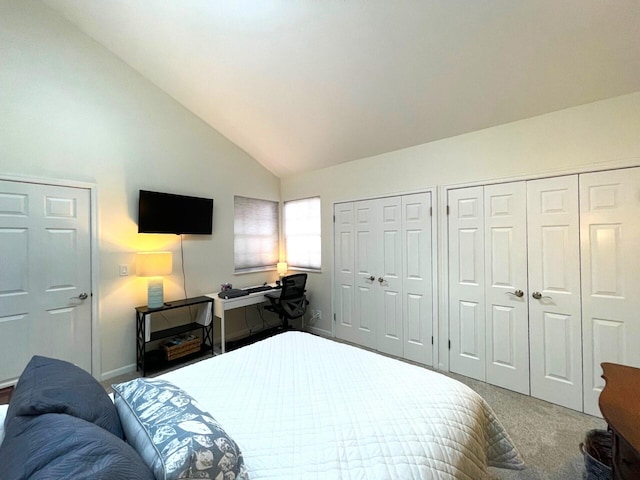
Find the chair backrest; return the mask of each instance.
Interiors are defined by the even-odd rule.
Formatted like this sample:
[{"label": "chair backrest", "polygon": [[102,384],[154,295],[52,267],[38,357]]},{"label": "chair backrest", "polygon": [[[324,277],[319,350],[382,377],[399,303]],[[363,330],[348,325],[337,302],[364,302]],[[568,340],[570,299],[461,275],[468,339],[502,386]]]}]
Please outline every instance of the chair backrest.
[{"label": "chair backrest", "polygon": [[304,296],[307,277],[306,273],[300,273],[282,277],[282,288],[280,298],[281,301],[285,301],[300,298]]}]

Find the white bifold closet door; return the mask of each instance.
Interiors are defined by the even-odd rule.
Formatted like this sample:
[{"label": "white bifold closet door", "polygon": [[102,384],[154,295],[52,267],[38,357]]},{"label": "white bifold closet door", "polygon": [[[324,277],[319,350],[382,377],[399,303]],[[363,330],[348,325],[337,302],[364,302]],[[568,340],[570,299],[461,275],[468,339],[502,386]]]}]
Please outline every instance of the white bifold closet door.
[{"label": "white bifold closet door", "polygon": [[486,382],[529,395],[529,348],[527,279],[526,202],[526,183],[522,182],[488,185],[484,188],[485,204],[485,296],[487,327],[486,337],[487,373]]},{"label": "white bifold closet door", "polygon": [[450,366],[451,370],[489,383],[581,410],[579,256],[577,211],[577,176],[521,182],[516,182],[449,190],[449,272]]},{"label": "white bifold closet door", "polygon": [[449,276],[450,370],[486,382],[486,349],[484,248],[484,187],[471,187],[449,191],[448,202]]},{"label": "white bifold closet door", "polygon": [[450,370],[496,385],[523,393],[529,394],[529,357],[526,249],[526,182],[515,182],[502,184],[453,190],[449,192],[449,308],[451,337]]},{"label": "white bifold closet door", "polygon": [[611,362],[640,367],[640,271],[638,267],[640,232],[637,223],[640,213],[640,167],[449,190],[449,269],[450,367],[452,371],[594,415],[599,415],[598,398],[603,386],[601,362]]},{"label": "white bifold closet door", "polygon": [[432,266],[432,239],[430,214],[431,200],[430,192],[336,204],[334,209],[335,219],[334,242],[335,284],[335,334],[339,338],[393,355],[408,358],[428,365],[432,365],[432,307],[433,303]]},{"label": "white bifold closet door", "polygon": [[578,208],[578,175],[571,175],[527,182],[528,256],[531,395],[553,403],[581,411],[582,407],[581,298],[580,283],[580,258]]},{"label": "white bifold closet door", "polygon": [[433,268],[433,236],[431,220],[432,201],[430,192],[402,196],[402,211],[403,281],[402,285],[403,297],[403,330],[404,340],[403,357],[413,361],[431,366],[433,362],[433,305],[434,301]]},{"label": "white bifold closet door", "polygon": [[334,312],[335,330],[338,337],[352,343],[362,344],[362,329],[371,330],[365,325],[361,325],[355,313],[355,264],[354,249],[355,245],[354,212],[353,203],[343,203],[334,205]]},{"label": "white bifold closet door", "polygon": [[599,416],[598,398],[603,386],[601,362],[610,362],[640,367],[640,230],[638,223],[640,216],[640,167],[612,171],[591,173],[580,175],[580,213],[582,258],[582,293],[583,309],[582,313],[584,372],[584,412]]}]

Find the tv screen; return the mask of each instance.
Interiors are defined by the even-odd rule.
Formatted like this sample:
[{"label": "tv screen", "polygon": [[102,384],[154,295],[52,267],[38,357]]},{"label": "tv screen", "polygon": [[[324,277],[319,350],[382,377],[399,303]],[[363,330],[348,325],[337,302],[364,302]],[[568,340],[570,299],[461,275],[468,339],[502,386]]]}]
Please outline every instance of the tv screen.
[{"label": "tv screen", "polygon": [[213,199],[204,198],[141,190],[140,189],[139,200],[138,223],[138,233],[189,234],[212,234]]}]

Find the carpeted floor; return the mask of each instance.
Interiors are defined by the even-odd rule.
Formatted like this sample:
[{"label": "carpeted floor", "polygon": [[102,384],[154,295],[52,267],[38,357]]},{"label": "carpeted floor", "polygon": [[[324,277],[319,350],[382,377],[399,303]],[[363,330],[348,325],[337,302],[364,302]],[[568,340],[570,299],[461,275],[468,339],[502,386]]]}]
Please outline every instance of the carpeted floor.
[{"label": "carpeted floor", "polygon": [[456,374],[447,374],[474,389],[489,403],[511,437],[527,466],[526,470],[516,471],[490,468],[493,479],[518,480],[578,480],[583,478],[584,462],[579,446],[588,431],[595,428],[606,429],[606,423],[601,419],[500,388]]}]

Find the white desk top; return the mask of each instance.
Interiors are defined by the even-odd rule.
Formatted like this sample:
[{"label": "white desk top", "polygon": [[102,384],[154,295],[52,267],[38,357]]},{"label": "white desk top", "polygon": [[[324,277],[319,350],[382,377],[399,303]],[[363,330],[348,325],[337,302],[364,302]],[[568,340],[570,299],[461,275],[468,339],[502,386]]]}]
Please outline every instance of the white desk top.
[{"label": "white desk top", "polygon": [[[281,290],[274,287],[273,289],[252,293],[242,296],[226,299],[218,297],[218,292],[208,294],[204,295],[214,299],[214,308],[213,314],[220,319],[220,324],[221,352],[225,353],[226,349],[225,326],[225,311],[257,304],[269,301],[265,294],[273,292],[280,292]],[[248,289],[253,287],[244,287]]]},{"label": "white desk top", "polygon": [[[272,288],[274,289],[251,293],[247,295],[226,299],[218,297],[219,292],[211,293],[204,295],[214,299],[214,315],[221,318],[224,311],[260,303],[268,301],[268,300],[265,294],[275,292],[280,292],[280,288]],[[245,287],[249,289],[253,287]]]}]

